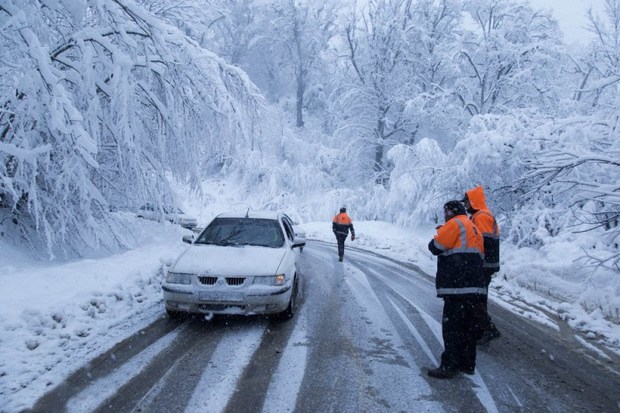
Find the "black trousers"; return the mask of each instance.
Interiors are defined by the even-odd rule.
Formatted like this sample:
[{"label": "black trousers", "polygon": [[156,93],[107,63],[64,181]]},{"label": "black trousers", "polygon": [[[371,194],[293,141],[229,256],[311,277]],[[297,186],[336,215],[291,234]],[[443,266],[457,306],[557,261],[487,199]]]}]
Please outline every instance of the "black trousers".
[{"label": "black trousers", "polygon": [[340,259],[344,256],[344,247],[345,241],[347,237],[347,234],[339,234],[337,233],[336,235],[338,248],[338,253]]},{"label": "black trousers", "polygon": [[484,316],[482,324],[483,331],[489,331],[497,329],[492,322],[491,317],[488,312],[488,289],[492,279],[493,274],[498,271],[494,269],[484,268],[485,287],[487,290],[487,294],[484,298]]},{"label": "black trousers", "polygon": [[449,296],[444,298],[444,303],[442,323],[442,332],[444,343],[444,351],[441,357],[441,366],[447,369],[456,369],[471,370],[475,368],[476,362],[476,342],[482,335],[483,330],[482,325],[485,313],[484,308],[485,301],[483,296]]}]

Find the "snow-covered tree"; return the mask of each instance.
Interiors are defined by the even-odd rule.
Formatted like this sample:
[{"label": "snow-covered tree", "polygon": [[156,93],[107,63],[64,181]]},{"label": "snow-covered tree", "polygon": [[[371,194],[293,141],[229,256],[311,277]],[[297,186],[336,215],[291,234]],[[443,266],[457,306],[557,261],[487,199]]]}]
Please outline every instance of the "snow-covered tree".
[{"label": "snow-covered tree", "polygon": [[0,60],[7,63],[0,66],[0,179],[0,205],[3,213],[13,217],[26,237],[33,240],[31,229],[44,236],[50,257],[58,247],[67,254],[97,245],[110,229],[106,226],[108,205],[134,206],[145,201],[164,203],[174,197],[168,186],[167,174],[196,183],[199,175],[199,165],[214,166],[247,145],[248,131],[260,98],[244,73],[226,63],[132,1],[72,0],[22,2],[9,0],[0,4]]},{"label": "snow-covered tree", "polygon": [[336,32],[337,2],[332,0],[328,1],[306,0],[287,0],[282,2],[273,2],[271,11],[272,15],[270,26],[271,39],[270,37],[271,55],[278,55],[290,71],[284,71],[280,75],[286,76],[287,73],[291,73],[294,85],[296,127],[304,126],[303,113],[306,93],[324,53],[329,48],[330,42]]},{"label": "snow-covered tree", "polygon": [[[539,147],[532,145],[532,131],[540,125],[540,121],[532,117],[532,112],[516,111],[509,115],[479,115],[473,118],[465,135],[456,145],[453,150],[445,151],[440,147],[435,139],[424,138],[412,145],[398,145],[389,151],[389,158],[394,165],[390,180],[390,194],[386,201],[385,208],[391,219],[411,225],[420,223],[441,221],[441,208],[446,201],[453,199],[461,199],[467,190],[479,185],[483,186],[488,197],[488,204],[497,215],[503,217],[510,216],[519,202],[520,193],[513,188],[512,184],[521,178],[526,171],[524,164],[526,160],[531,158]],[[511,227],[506,226],[504,235],[508,237]]]},{"label": "snow-covered tree", "polygon": [[348,158],[353,160],[352,169],[359,178],[370,177],[374,183],[386,184],[388,177],[385,155],[388,149],[395,144],[410,139],[415,128],[415,123],[405,112],[407,102],[412,95],[415,87],[411,81],[411,63],[409,59],[409,45],[407,35],[413,24],[412,11],[413,2],[409,0],[371,0],[366,7],[361,6],[353,10],[343,35],[346,58],[338,86],[333,93],[334,101],[332,112],[336,118],[337,135],[347,144]]},{"label": "snow-covered tree", "polygon": [[443,148],[449,150],[464,133],[470,118],[462,111],[460,102],[454,98],[453,89],[455,82],[461,74],[457,58],[461,46],[462,2],[453,0],[419,0],[414,4],[413,11],[414,23],[408,32],[409,54],[408,58],[412,71],[410,80],[415,86],[407,103],[407,116],[413,119],[416,125],[411,142],[417,138],[430,137],[438,141]]},{"label": "snow-covered tree", "polygon": [[522,108],[537,105],[541,107],[553,107],[558,100],[557,91],[552,87],[557,85],[555,74],[561,57],[559,51],[560,39],[557,24],[549,15],[541,11],[534,11],[526,2],[510,0],[468,0],[466,8],[476,28],[464,39],[460,55],[463,74],[454,91],[461,102],[464,109],[471,115],[493,113],[505,113],[514,108]]},{"label": "snow-covered tree", "polygon": [[570,106],[572,113],[555,120],[546,128],[548,133],[540,137],[541,153],[529,161],[530,172],[523,179],[534,184],[532,191],[538,193],[544,191],[554,193],[554,202],[562,202],[574,213],[578,230],[597,230],[601,235],[601,241],[605,248],[588,251],[589,261],[620,270],[620,0],[606,0],[603,17],[589,13],[590,27],[595,36],[587,55],[574,60],[576,71],[581,76],[576,80],[573,90],[574,103]]},{"label": "snow-covered tree", "polygon": [[264,29],[261,23],[258,13],[260,9],[256,4],[257,0],[204,0],[199,9],[200,13],[200,18],[187,18],[177,21],[178,27],[187,27],[186,31],[191,37],[200,42],[202,46],[215,52],[229,63],[247,69],[251,64],[247,58]]}]

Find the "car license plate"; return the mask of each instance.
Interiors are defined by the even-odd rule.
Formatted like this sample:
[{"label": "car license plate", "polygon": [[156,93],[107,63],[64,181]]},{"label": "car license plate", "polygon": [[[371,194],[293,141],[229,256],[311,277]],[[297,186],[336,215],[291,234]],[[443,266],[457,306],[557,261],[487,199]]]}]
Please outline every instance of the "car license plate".
[{"label": "car license plate", "polygon": [[199,301],[232,301],[234,302],[243,301],[244,297],[243,292],[237,292],[215,291],[200,291],[199,294]]}]

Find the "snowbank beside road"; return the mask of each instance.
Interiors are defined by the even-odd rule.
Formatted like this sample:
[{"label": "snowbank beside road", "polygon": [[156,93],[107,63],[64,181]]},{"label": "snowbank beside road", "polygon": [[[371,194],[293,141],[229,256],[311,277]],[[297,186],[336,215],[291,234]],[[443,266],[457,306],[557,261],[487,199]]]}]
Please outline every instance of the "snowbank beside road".
[{"label": "snowbank beside road", "polygon": [[0,360],[0,412],[20,410],[31,406],[36,399],[90,359],[164,314],[161,305],[162,259],[172,259],[181,252],[186,245],[181,242],[182,235],[188,232],[174,225],[138,220],[132,216],[118,218],[125,221],[126,228],[136,236],[137,247],[124,253],[96,259],[85,259],[59,263],[38,261],[0,239],[0,346],[2,353]]}]

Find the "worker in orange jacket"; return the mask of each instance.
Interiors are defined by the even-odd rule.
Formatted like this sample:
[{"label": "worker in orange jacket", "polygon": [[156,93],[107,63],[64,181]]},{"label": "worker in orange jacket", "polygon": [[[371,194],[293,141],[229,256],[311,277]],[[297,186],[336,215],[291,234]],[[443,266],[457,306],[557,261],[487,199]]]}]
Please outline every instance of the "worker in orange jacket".
[{"label": "worker in orange jacket", "polygon": [[475,188],[467,191],[463,202],[472,222],[482,233],[484,241],[485,257],[483,269],[487,294],[484,301],[485,316],[483,325],[484,333],[477,344],[485,344],[501,335],[499,331],[492,321],[491,317],[488,312],[488,289],[494,273],[498,272],[500,268],[499,254],[500,252],[500,236],[499,227],[492,212],[487,207],[483,187],[479,186]]},{"label": "worker in orange jacket", "polygon": [[444,350],[441,357],[441,363],[438,368],[428,369],[427,374],[432,377],[444,379],[453,378],[461,372],[468,374],[474,374],[476,362],[476,343],[482,333],[483,301],[487,291],[484,284],[483,266],[484,258],[483,236],[468,218],[464,207],[461,202],[454,200],[446,203],[443,208],[445,224],[437,228],[437,233],[428,245],[429,250],[438,257],[436,279],[437,296],[444,299],[442,322],[442,334],[444,342]]},{"label": "worker in orange jacket", "polygon": [[341,207],[339,213],[333,218],[332,229],[336,237],[338,246],[338,251],[339,261],[342,262],[344,255],[344,244],[350,230],[351,233],[351,241],[355,240],[355,233],[351,218],[347,215],[345,207]]}]

